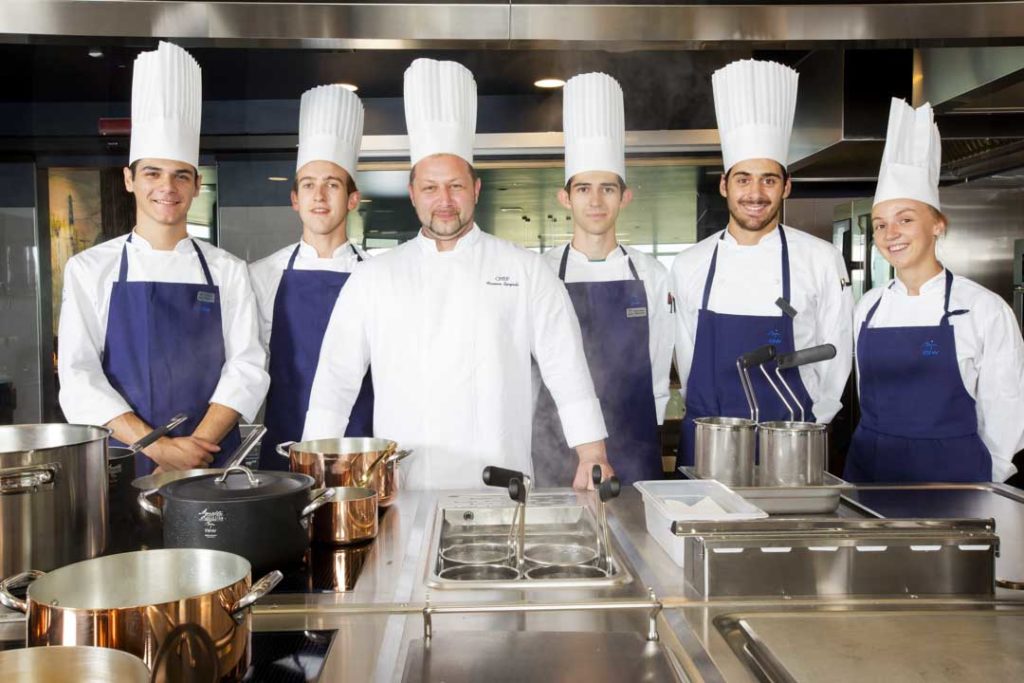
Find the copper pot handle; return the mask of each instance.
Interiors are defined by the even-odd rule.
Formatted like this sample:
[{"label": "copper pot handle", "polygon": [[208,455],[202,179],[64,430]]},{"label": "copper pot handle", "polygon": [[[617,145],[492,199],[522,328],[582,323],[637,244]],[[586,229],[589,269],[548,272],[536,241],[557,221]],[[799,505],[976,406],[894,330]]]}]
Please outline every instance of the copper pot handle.
[{"label": "copper pot handle", "polygon": [[300,519],[304,519],[324,505],[330,502],[335,498],[336,492],[334,488],[325,488],[311,502],[304,507],[300,513]]},{"label": "copper pot handle", "polygon": [[10,589],[29,585],[39,578],[45,575],[45,572],[37,570],[28,570],[7,578],[0,582],[0,604],[10,609],[18,611],[22,613],[27,613],[28,607],[27,602],[11,594]]},{"label": "copper pot handle", "polygon": [[155,505],[149,498],[154,494],[158,493],[159,489],[151,489],[140,492],[137,498],[137,502],[142,509],[149,513],[162,518],[162,512],[161,508]]},{"label": "copper pot handle", "polygon": [[241,623],[244,617],[245,610],[272,591],[283,578],[283,573],[278,570],[274,570],[264,576],[251,586],[248,592],[232,605],[229,612],[232,617],[237,623]]},{"label": "copper pot handle", "polygon": [[289,449],[291,445],[295,444],[295,441],[286,441],[276,445],[275,449],[278,454],[284,457],[290,457]]}]

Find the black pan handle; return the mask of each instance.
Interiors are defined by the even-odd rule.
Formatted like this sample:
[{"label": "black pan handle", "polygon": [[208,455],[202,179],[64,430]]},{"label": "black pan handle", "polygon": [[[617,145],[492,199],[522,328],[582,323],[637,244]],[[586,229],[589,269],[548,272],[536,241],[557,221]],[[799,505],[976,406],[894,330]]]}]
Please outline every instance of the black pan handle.
[{"label": "black pan handle", "polygon": [[616,476],[612,476],[607,480],[602,483],[598,489],[598,493],[601,501],[606,502],[618,496],[621,490],[621,486],[620,482]]},{"label": "black pan handle", "polygon": [[521,484],[524,477],[523,472],[494,466],[488,466],[483,469],[482,477],[485,485],[506,488],[508,487],[512,479],[518,478]]},{"label": "black pan handle", "polygon": [[595,464],[592,469],[592,481],[595,486],[600,485],[602,480],[602,469],[600,465]]},{"label": "black pan handle", "polygon": [[523,480],[517,477],[514,477],[509,480],[508,489],[510,498],[518,503],[525,504],[527,496],[527,489],[523,482]]},{"label": "black pan handle", "polygon": [[748,369],[762,365],[776,356],[776,347],[773,345],[765,345],[740,356],[737,361],[742,368]]},{"label": "black pan handle", "polygon": [[824,344],[817,346],[808,348],[788,353],[777,355],[776,360],[779,369],[785,369],[797,367],[813,363],[829,360],[836,356],[836,348],[831,344]]}]

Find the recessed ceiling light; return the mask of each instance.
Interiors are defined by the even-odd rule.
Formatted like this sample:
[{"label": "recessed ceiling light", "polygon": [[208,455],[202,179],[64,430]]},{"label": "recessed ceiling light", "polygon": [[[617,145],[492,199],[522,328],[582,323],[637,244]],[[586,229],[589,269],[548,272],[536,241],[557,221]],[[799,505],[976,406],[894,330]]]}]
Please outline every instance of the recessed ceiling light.
[{"label": "recessed ceiling light", "polygon": [[88,51],[88,55],[93,58],[101,58],[105,55],[102,50],[98,48],[93,48]]},{"label": "recessed ceiling light", "polygon": [[287,182],[288,178],[287,177],[275,176],[271,176],[267,178],[269,181],[278,182]]},{"label": "recessed ceiling light", "polygon": [[545,78],[535,81],[534,85],[539,88],[548,89],[555,89],[564,87],[566,83],[564,80],[556,78]]},{"label": "recessed ceiling light", "polygon": [[358,90],[358,86],[350,83],[341,82],[336,84],[352,92],[356,92]]},{"label": "recessed ceiling light", "polygon": [[364,199],[360,199],[360,203],[371,203],[372,201],[372,199],[366,198],[362,198]]}]

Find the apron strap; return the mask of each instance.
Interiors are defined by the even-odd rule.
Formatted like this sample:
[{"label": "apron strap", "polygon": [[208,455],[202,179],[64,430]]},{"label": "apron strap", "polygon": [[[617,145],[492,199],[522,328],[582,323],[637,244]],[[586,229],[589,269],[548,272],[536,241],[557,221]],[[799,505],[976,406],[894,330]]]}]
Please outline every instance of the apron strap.
[{"label": "apron strap", "polygon": [[788,244],[782,224],[780,222],[778,227],[781,244],[782,271],[783,291],[783,298],[787,303],[791,303],[791,290],[790,267]]},{"label": "apron strap", "polygon": [[301,243],[296,245],[289,259],[285,270],[292,270],[296,259],[299,253]]},{"label": "apron strap", "polygon": [[213,279],[206,260],[199,246],[193,239],[190,239],[199,259],[200,264],[203,270],[207,285],[213,288],[214,284]]},{"label": "apron strap", "polygon": [[950,270],[946,268],[945,275],[945,287],[944,310],[944,314],[940,324],[948,326],[950,318],[955,316],[969,313],[969,309],[964,309],[950,310],[950,299],[954,276]]},{"label": "apron strap", "polygon": [[564,249],[563,254],[560,261],[560,265],[559,269],[558,274],[559,279],[564,282],[565,280],[567,266],[567,262],[570,248],[571,248],[570,244],[567,244]]},{"label": "apron strap", "polygon": [[129,233],[125,244],[122,249],[120,261],[120,267],[119,271],[118,282],[123,283],[127,281],[128,266],[127,249],[127,244],[132,241],[132,233]]},{"label": "apron strap", "polygon": [[[718,244],[716,244],[710,264],[704,287],[701,310],[706,310],[708,307],[712,284],[714,279],[717,267]],[[724,240],[726,230],[723,230],[718,241]]]},{"label": "apron strap", "polygon": [[357,258],[357,262],[361,262],[364,260],[363,259],[356,248],[355,248],[354,244],[350,243],[350,247],[353,253],[356,257]]},{"label": "apron strap", "polygon": [[634,280],[640,281],[638,273],[632,261],[624,247],[620,243],[619,247],[623,255],[625,256],[627,264],[633,276]]}]

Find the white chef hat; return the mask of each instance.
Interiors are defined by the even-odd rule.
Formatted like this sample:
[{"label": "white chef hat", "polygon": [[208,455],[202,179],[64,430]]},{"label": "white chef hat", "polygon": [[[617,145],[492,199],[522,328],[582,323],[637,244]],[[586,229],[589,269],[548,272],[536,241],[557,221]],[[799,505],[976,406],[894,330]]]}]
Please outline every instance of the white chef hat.
[{"label": "white chef hat", "polygon": [[743,160],[766,158],[776,161],[786,168],[788,161],[788,153],[797,97],[798,73],[791,68],[774,62],[754,60],[738,60],[713,73],[712,79],[715,107],[725,171]]},{"label": "white chef hat", "polygon": [[566,83],[563,93],[563,122],[565,145],[565,180],[566,184],[576,174],[587,171],[605,171],[614,173],[625,181],[624,138],[624,110],[622,89],[615,79],[603,73],[587,73],[573,77]]},{"label": "white chef hat", "polygon": [[475,137],[477,104],[476,85],[471,72],[459,63],[420,58],[409,66],[404,75],[404,103],[412,166],[425,157],[435,154],[450,154],[458,156],[472,164]]},{"label": "white chef hat", "polygon": [[915,109],[902,100],[893,98],[891,102],[886,139],[873,205],[895,198],[912,199],[928,204],[937,210],[940,210],[938,189],[941,159],[941,138],[929,103]]},{"label": "white chef hat", "polygon": [[145,158],[168,159],[187,163],[198,169],[202,96],[201,69],[193,57],[183,49],[171,43],[160,42],[156,51],[140,53],[134,62],[133,71],[130,154],[129,163]]},{"label": "white chef hat", "polygon": [[364,122],[364,108],[360,100],[354,93],[339,85],[322,85],[303,92],[300,102],[299,143],[296,171],[311,161],[319,160],[332,162],[341,167],[355,180]]}]

